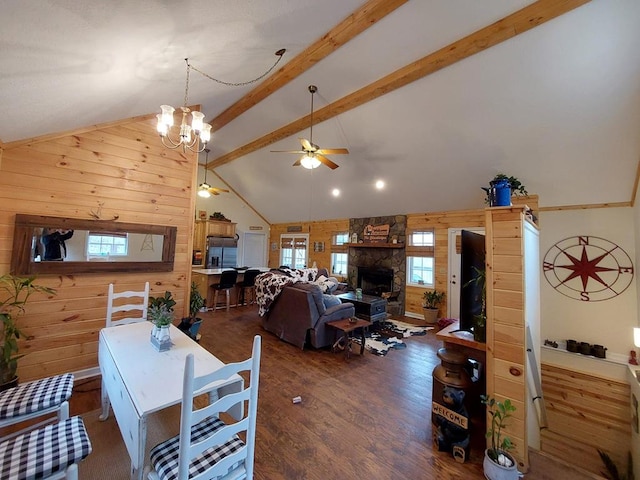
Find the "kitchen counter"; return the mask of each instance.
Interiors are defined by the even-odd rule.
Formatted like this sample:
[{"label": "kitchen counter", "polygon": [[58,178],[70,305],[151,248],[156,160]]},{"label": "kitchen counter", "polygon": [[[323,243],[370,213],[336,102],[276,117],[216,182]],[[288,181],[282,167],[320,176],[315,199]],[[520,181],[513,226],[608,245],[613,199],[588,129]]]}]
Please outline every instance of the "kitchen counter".
[{"label": "kitchen counter", "polygon": [[[197,266],[192,269],[192,273],[197,274],[197,276],[192,280],[197,284],[199,293],[206,299],[206,306],[209,308],[214,308],[213,302],[214,296],[212,285],[219,283],[221,272],[229,270],[235,270],[232,268],[212,268],[208,269]],[[242,270],[237,270],[238,274],[237,279],[238,282],[242,281],[247,268]],[[268,267],[251,267],[261,271],[262,272],[266,272],[271,269]],[[234,288],[231,298],[237,298],[237,293]]]}]

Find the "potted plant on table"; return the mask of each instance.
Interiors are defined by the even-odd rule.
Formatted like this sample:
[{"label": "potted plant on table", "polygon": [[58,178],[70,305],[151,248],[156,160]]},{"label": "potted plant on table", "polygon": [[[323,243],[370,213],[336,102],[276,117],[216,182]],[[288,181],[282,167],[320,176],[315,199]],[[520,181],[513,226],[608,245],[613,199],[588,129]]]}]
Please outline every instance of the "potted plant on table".
[{"label": "potted plant on table", "polygon": [[490,445],[485,451],[483,466],[485,477],[490,480],[515,480],[519,478],[519,474],[515,458],[507,452],[512,449],[513,445],[509,437],[503,435],[503,430],[506,425],[506,421],[516,409],[508,398],[503,401],[499,401],[488,395],[481,395],[481,401],[487,408],[488,413],[491,417],[491,424],[486,433],[486,438],[490,439]]},{"label": "potted plant on table", "polygon": [[425,291],[423,295],[423,312],[426,323],[431,324],[437,323],[438,312],[440,304],[444,301],[445,296],[445,292],[439,291],[435,289]]},{"label": "potted plant on table", "polygon": [[24,313],[26,304],[31,295],[36,292],[51,294],[57,293],[54,289],[34,284],[35,277],[23,278],[8,274],[0,276],[0,392],[17,384],[17,361],[22,355],[18,354],[18,340],[21,334],[16,322],[17,317]]},{"label": "potted plant on table", "polygon": [[176,304],[175,300],[173,300],[171,292],[166,291],[163,297],[150,297],[149,301],[148,318],[154,325],[151,336],[151,343],[160,351],[164,351],[169,349],[171,345],[171,341],[170,337],[169,328],[173,320],[173,309]]},{"label": "potted plant on table", "polygon": [[462,288],[475,284],[480,290],[479,298],[474,299],[480,303],[480,311],[473,316],[473,330],[474,340],[477,342],[486,343],[486,268],[480,269],[474,266],[473,265],[474,277],[465,284]]}]

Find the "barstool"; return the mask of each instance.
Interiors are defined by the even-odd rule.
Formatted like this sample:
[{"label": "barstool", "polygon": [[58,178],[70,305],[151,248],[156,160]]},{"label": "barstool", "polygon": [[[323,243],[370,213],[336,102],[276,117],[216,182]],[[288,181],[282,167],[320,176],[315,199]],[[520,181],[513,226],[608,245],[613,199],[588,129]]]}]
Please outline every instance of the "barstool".
[{"label": "barstool", "polygon": [[237,304],[240,305],[240,299],[242,300],[242,304],[245,305],[246,294],[247,288],[251,293],[251,304],[253,304],[255,300],[255,279],[261,272],[257,269],[249,269],[244,272],[243,280],[237,283],[238,290],[237,299]]},{"label": "barstool", "polygon": [[237,271],[233,270],[224,270],[221,274],[219,283],[211,285],[215,292],[214,296],[213,307],[214,312],[218,303],[218,296],[220,291],[224,290],[226,293],[226,309],[228,313],[230,305],[230,290],[235,287],[237,279]]}]

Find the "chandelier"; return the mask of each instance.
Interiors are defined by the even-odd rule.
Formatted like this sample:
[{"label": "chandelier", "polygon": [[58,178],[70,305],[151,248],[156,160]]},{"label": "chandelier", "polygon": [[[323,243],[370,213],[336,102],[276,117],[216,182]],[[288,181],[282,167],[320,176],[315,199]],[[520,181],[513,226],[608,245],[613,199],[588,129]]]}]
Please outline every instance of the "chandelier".
[{"label": "chandelier", "polygon": [[[177,138],[171,138],[171,129],[174,124],[174,116],[175,108],[169,105],[160,105],[161,113],[156,115],[157,119],[157,130],[166,148],[175,149],[181,146],[184,153],[188,149],[198,153],[204,151],[211,137],[211,125],[203,122],[205,115],[198,111],[191,111],[188,105],[189,83],[191,69],[218,83],[229,86],[242,86],[253,83],[263,78],[272,71],[282,58],[287,49],[280,49],[275,54],[278,58],[274,64],[264,73],[255,79],[244,82],[236,83],[225,82],[212,77],[192,66],[187,58],[184,59],[186,64],[186,80],[184,96],[184,104],[180,108],[182,115],[179,131]],[[191,125],[186,119],[191,113]]]}]

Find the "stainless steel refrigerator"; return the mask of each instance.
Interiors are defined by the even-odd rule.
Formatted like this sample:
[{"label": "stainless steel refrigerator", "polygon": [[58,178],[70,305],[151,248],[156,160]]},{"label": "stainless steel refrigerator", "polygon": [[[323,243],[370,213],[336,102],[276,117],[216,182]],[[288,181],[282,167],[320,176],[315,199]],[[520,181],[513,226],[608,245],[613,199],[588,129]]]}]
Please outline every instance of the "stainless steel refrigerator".
[{"label": "stainless steel refrigerator", "polygon": [[206,268],[231,268],[237,266],[237,241],[235,238],[221,237],[211,237],[207,237],[207,245]]}]

